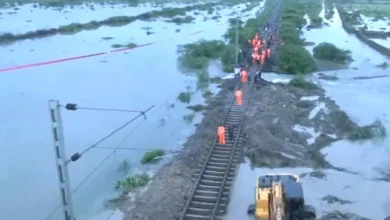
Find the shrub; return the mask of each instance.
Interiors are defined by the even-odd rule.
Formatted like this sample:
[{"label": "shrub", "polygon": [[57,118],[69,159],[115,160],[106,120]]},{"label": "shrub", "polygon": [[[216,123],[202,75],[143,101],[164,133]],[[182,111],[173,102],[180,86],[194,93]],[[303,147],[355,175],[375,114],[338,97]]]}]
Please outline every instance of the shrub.
[{"label": "shrub", "polygon": [[191,93],[189,92],[181,92],[178,96],[177,98],[183,103],[190,103],[191,99]]},{"label": "shrub", "polygon": [[127,193],[134,189],[147,185],[147,184],[150,180],[150,176],[148,174],[144,173],[142,174],[137,174],[133,176],[129,177],[122,181],[117,181],[115,185],[115,187],[117,190],[121,190],[123,193]]},{"label": "shrub", "polygon": [[278,55],[277,62],[280,69],[285,72],[288,73],[292,74],[303,73],[303,74],[312,72],[318,69],[317,68],[315,61],[307,50],[300,46],[289,44],[286,45],[282,45],[278,51]]},{"label": "shrub", "polygon": [[144,154],[143,158],[141,160],[141,164],[146,164],[158,162],[159,158],[157,157],[161,157],[165,155],[165,151],[162,149],[155,149],[157,150],[152,150]]},{"label": "shrub", "polygon": [[182,68],[189,70],[199,70],[207,68],[210,60],[220,58],[220,57],[226,46],[222,41],[215,40],[209,41],[201,40],[200,42],[184,45],[180,45],[178,51],[179,55],[179,63]]},{"label": "shrub", "polygon": [[305,80],[302,74],[298,74],[295,78],[290,81],[289,84],[291,86],[300,88],[305,89],[318,89],[319,87],[315,84],[311,82]]},{"label": "shrub", "polygon": [[314,57],[317,59],[322,60],[335,61],[333,62],[345,63],[352,60],[351,56],[351,52],[348,50],[343,50],[338,48],[334,45],[333,44],[324,42],[325,43],[320,43],[320,44],[313,48]]}]

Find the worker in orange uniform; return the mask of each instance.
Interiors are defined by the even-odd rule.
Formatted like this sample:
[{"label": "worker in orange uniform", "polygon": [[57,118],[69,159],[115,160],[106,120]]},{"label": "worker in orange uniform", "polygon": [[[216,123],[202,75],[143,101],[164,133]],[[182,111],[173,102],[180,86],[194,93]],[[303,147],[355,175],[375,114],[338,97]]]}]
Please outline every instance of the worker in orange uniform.
[{"label": "worker in orange uniform", "polygon": [[235,93],[237,104],[238,105],[242,105],[242,98],[243,92],[242,91],[238,89],[238,91],[237,89]]},{"label": "worker in orange uniform", "polygon": [[253,48],[253,52],[256,53],[260,52],[259,51],[259,46],[257,46]]},{"label": "worker in orange uniform", "polygon": [[264,64],[265,59],[265,55],[263,53],[260,57],[261,64]]},{"label": "worker in orange uniform", "polygon": [[260,57],[259,53],[252,53],[252,64],[256,64],[260,59]]},{"label": "worker in orange uniform", "polygon": [[217,131],[219,140],[219,144],[226,144],[225,139],[225,127],[223,126],[219,126]]},{"label": "worker in orange uniform", "polygon": [[270,58],[271,54],[271,49],[267,49],[267,58]]},{"label": "worker in orange uniform", "polygon": [[241,79],[242,84],[243,83],[247,83],[248,79],[248,74],[246,69],[244,68],[243,67],[240,73]]}]

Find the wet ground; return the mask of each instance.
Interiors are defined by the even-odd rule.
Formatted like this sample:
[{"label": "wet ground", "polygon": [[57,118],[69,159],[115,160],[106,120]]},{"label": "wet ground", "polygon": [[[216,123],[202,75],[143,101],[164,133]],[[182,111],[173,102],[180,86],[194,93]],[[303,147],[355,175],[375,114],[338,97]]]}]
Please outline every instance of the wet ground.
[{"label": "wet ground", "polygon": [[[204,103],[200,93],[196,92],[196,80],[192,77],[184,76],[176,70],[176,46],[201,39],[219,39],[228,26],[224,22],[229,18],[230,10],[225,10],[220,22],[213,20],[204,21],[202,16],[196,23],[180,26],[158,22],[147,23],[137,22],[118,28],[101,28],[95,31],[87,31],[71,36],[59,36],[33,41],[25,41],[2,48],[0,66],[4,67],[55,58],[109,50],[112,44],[133,42],[138,44],[175,37],[174,41],[170,41],[124,53],[104,55],[100,57],[49,66],[0,74],[0,101],[8,106],[0,109],[0,145],[4,153],[0,155],[0,173],[9,173],[0,177],[0,205],[0,218],[5,220],[40,219],[59,203],[59,198],[47,109],[47,99],[55,98],[65,102],[74,102],[86,107],[146,108],[153,104],[158,106],[146,122],[139,121],[101,146],[115,147],[124,142],[123,146],[147,148],[159,147],[179,149],[185,141],[186,137],[193,133],[193,124],[200,122],[202,116],[198,113],[191,124],[183,120],[183,116],[191,113],[184,104],[177,102],[176,95],[190,86],[194,94],[191,104]],[[337,210],[350,212],[376,220],[380,220],[389,215],[390,199],[390,183],[371,179],[380,176],[376,169],[389,167],[390,143],[388,139],[358,143],[339,141],[324,149],[325,158],[333,165],[359,173],[355,174],[326,169],[322,170],[327,176],[323,179],[304,174],[305,197],[308,203],[315,206],[321,217],[328,211]],[[318,80],[328,95],[359,125],[368,125],[378,117],[389,131],[390,127],[388,109],[389,78],[354,80],[353,77],[389,74],[389,70],[376,67],[387,59],[343,31],[336,11],[329,28],[313,29],[303,34],[308,41],[320,43],[325,35],[335,36],[326,40],[344,49],[351,49],[354,61],[351,69],[325,72],[330,75],[335,75],[340,79],[335,81]],[[108,154],[110,159],[75,193],[74,199],[78,218],[104,220],[111,212],[104,208],[103,201],[117,195],[112,189],[115,181],[125,177],[116,171],[120,163],[126,158],[132,166],[132,172],[145,171],[155,173],[159,166],[139,166],[139,160],[145,151],[118,151],[114,154],[107,150],[95,149],[71,166],[71,176],[74,189]],[[201,133],[197,133],[186,143],[196,149],[173,161],[172,166],[157,174],[153,190],[145,193],[143,202],[155,207],[165,204],[152,198],[170,198],[169,210],[178,210],[178,205],[187,199],[182,196],[191,182],[191,173],[196,168],[197,160],[213,131],[209,131],[205,128],[215,128],[215,115],[225,105],[226,97],[222,92],[220,101],[212,103],[213,111],[207,112],[204,120],[210,124],[199,125]],[[82,150],[134,116],[125,114],[80,111],[63,113],[68,154]],[[246,212],[247,205],[253,202],[253,188],[257,174],[269,172],[291,172],[299,174],[311,172],[308,168],[251,169],[249,164],[242,164],[233,190],[227,219],[248,219]],[[291,125],[285,130],[294,133],[303,144],[310,144],[317,135],[308,127]],[[287,82],[292,77],[266,73],[264,79],[275,82]],[[327,195],[336,196],[352,204],[329,204],[321,199]],[[317,99],[307,98],[312,104],[302,119],[307,120],[313,110],[322,106]],[[203,35],[181,36],[207,28]],[[153,35],[146,35],[146,30],[140,31],[141,27],[152,27]],[[212,75],[224,76],[222,72],[213,66]],[[121,213],[116,211],[110,220],[121,219]],[[29,194],[22,200],[18,197],[20,193]],[[290,108],[277,103],[280,110]],[[164,56],[149,51],[164,51]],[[139,211],[147,213],[151,210],[146,208]],[[367,199],[373,196],[374,188],[375,201]],[[268,125],[274,125],[274,116]],[[102,37],[115,37],[108,41]],[[181,29],[181,33],[174,33],[177,28]],[[132,204],[127,204],[126,208],[132,208]],[[257,135],[248,133],[249,138]],[[149,89],[139,85],[149,85]],[[304,96],[312,98],[312,93]],[[58,219],[55,214],[51,219]],[[175,107],[169,107],[173,102]],[[135,133],[128,136],[135,129]]]},{"label": "wet ground", "polygon": [[[191,105],[204,103],[201,92],[197,91],[197,82],[195,77],[182,75],[177,69],[177,46],[203,39],[221,39],[228,26],[226,22],[234,10],[240,11],[246,6],[240,5],[240,9],[233,7],[217,11],[223,16],[219,21],[210,19],[205,21],[201,13],[196,22],[179,26],[161,22],[137,22],[121,27],[104,27],[94,31],[84,31],[75,35],[51,37],[32,41],[28,40],[2,47],[0,53],[0,66],[4,67],[111,50],[111,44],[126,44],[130,42],[139,44],[157,41],[165,41],[154,45],[130,51],[70,62],[4,73],[0,74],[0,101],[7,104],[0,109],[0,145],[3,152],[0,156],[0,173],[9,173],[0,177],[0,211],[0,218],[7,220],[32,219],[42,219],[59,204],[58,183],[53,152],[47,103],[48,99],[59,99],[63,104],[71,102],[87,107],[118,108],[143,110],[152,105],[157,105],[145,121],[139,120],[103,143],[102,147],[123,147],[180,149],[187,137],[193,133],[195,124],[203,117],[196,113],[192,121],[184,120],[183,116],[195,113],[187,108],[187,104],[180,103],[176,98],[179,93],[189,89],[192,93]],[[70,165],[72,188],[77,189],[73,198],[78,219],[106,219],[111,212],[105,208],[104,201],[117,196],[113,188],[115,181],[123,179],[124,175],[116,171],[123,160],[128,160],[131,166],[131,173],[142,171],[155,172],[159,166],[141,166],[139,162],[145,151],[116,151],[101,149],[93,149],[76,163]],[[114,113],[83,111],[63,112],[65,136],[68,155],[81,151],[126,122],[136,115],[131,113]],[[210,72],[211,76],[224,76],[223,72],[214,65]],[[253,17],[258,8],[243,14],[244,17]],[[84,182],[84,178],[93,171],[103,161],[103,165]],[[145,27],[150,27],[154,34],[147,36]],[[185,35],[201,30],[205,31],[200,35]],[[116,213],[110,219],[121,219],[121,215]],[[212,92],[218,91],[215,85],[209,85]],[[58,211],[49,219],[59,219]],[[30,195],[22,199],[18,196],[22,193]],[[35,22],[37,28],[46,25]],[[120,15],[113,9],[112,16]],[[114,37],[110,40],[104,40],[105,37]],[[93,16],[89,20],[97,19]],[[165,160],[170,160],[169,155]]]},{"label": "wet ground", "polygon": [[[302,175],[305,196],[305,200],[316,208],[318,216],[324,219],[362,219],[357,216],[362,216],[370,219],[381,220],[390,214],[390,194],[386,192],[390,190],[390,183],[382,178],[380,170],[389,170],[390,166],[388,159],[390,155],[389,138],[381,140],[354,142],[341,140],[334,143],[322,150],[326,160],[332,165],[357,173],[355,174],[326,169],[321,169],[324,175]],[[387,98],[389,91],[389,78],[382,78],[363,80],[356,80],[351,78],[362,76],[377,76],[385,74],[389,74],[389,70],[375,67],[379,64],[389,60],[360,42],[353,36],[348,35],[343,30],[336,10],[334,18],[329,22],[331,26],[320,29],[313,29],[309,31],[304,31],[304,36],[308,42],[322,43],[325,32],[333,37],[325,40],[343,49],[350,49],[354,60],[351,64],[351,69],[323,72],[331,76],[337,76],[339,80],[318,80],[318,75],[314,74],[313,79],[319,83],[325,90],[327,96],[336,101],[342,110],[346,111],[352,120],[360,125],[366,125],[379,118],[386,128],[390,130],[389,116],[386,110],[390,104]],[[257,176],[264,173],[287,172],[298,174],[309,173],[314,170],[302,168],[277,168],[273,169],[265,168],[251,168],[248,160],[247,163],[241,165],[233,191],[228,213],[225,219],[253,219],[246,214],[249,204],[253,203],[253,190]],[[268,81],[285,82],[292,77],[273,74],[266,77]],[[377,193],[374,204],[367,199],[374,188]],[[329,213],[337,213],[337,211],[350,214],[331,218]],[[311,133],[308,129],[302,129],[303,133]],[[317,137],[313,133],[310,137]],[[311,51],[313,47],[307,47]]]}]

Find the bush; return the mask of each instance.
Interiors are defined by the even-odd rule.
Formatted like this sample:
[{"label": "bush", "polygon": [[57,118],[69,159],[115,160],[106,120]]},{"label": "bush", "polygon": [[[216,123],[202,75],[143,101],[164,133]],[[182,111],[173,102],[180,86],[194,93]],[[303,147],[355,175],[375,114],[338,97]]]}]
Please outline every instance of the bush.
[{"label": "bush", "polygon": [[333,62],[345,63],[352,60],[351,56],[351,52],[348,50],[343,50],[338,48],[334,45],[333,44],[324,42],[325,43],[320,43],[320,44],[313,48],[314,57],[317,59],[322,60],[335,61]]},{"label": "bush", "polygon": [[182,68],[189,70],[201,70],[207,68],[210,60],[220,58],[222,53],[226,46],[222,41],[215,40],[209,41],[201,40],[200,42],[184,45],[180,45],[178,51],[179,55],[180,55],[179,59],[179,63]]},{"label": "bush", "polygon": [[319,88],[316,84],[309,82],[305,80],[302,74],[298,74],[297,77],[296,77],[289,82],[289,85],[295,87],[305,89],[319,89]]},{"label": "bush", "polygon": [[183,103],[190,103],[191,99],[192,96],[190,92],[181,92],[178,96],[177,98]]},{"label": "bush", "polygon": [[297,45],[288,44],[286,45],[282,45],[279,50],[278,53],[277,63],[280,69],[281,70],[287,73],[294,74],[301,73],[306,74],[304,73],[309,73],[314,71],[318,69],[314,60],[310,54],[306,49],[302,47]]},{"label": "bush", "polygon": [[133,176],[129,177],[122,181],[117,181],[115,185],[115,187],[117,190],[121,190],[123,193],[127,193],[137,188],[147,185],[147,184],[150,180],[150,176],[148,174],[144,173],[142,174],[137,174]]},{"label": "bush", "polygon": [[155,163],[159,161],[159,158],[157,157],[161,157],[165,155],[165,151],[162,149],[155,149],[157,150],[152,150],[144,154],[143,158],[141,160],[141,164],[144,164]]}]

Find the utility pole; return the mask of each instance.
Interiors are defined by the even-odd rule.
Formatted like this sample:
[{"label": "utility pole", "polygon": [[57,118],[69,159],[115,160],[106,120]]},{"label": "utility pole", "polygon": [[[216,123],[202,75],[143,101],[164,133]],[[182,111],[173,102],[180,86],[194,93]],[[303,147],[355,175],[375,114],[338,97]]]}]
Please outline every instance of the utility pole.
[{"label": "utility pole", "polygon": [[60,104],[58,100],[50,100],[48,104],[50,113],[54,143],[54,150],[55,154],[57,171],[58,175],[60,192],[62,206],[63,210],[64,220],[75,220],[75,217],[73,209],[72,193],[71,188],[68,167],[67,159],[66,158],[64,141],[63,128],[60,109]]},{"label": "utility pole", "polygon": [[237,17],[236,24],[236,34],[235,45],[236,49],[235,47],[236,51],[236,67],[238,67],[239,53],[239,44],[238,46],[239,42],[238,44],[239,40],[238,42],[239,34],[239,20]]}]

